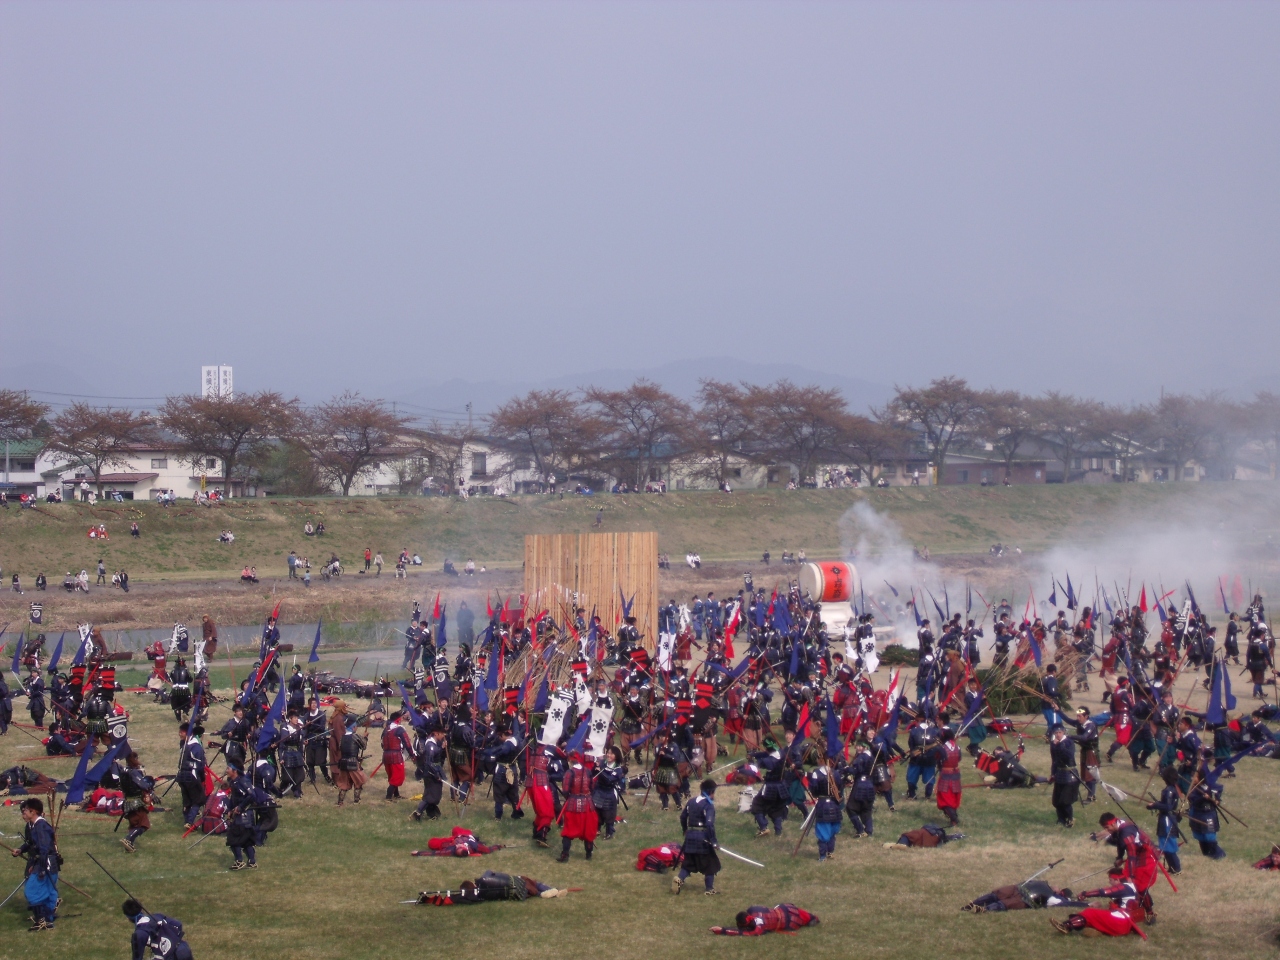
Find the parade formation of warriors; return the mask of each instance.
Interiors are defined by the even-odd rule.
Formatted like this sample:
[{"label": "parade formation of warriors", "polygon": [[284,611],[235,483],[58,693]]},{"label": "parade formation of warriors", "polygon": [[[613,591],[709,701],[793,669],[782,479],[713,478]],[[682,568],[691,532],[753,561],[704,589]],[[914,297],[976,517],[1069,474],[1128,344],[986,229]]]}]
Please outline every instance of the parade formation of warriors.
[{"label": "parade formation of warriors", "polygon": [[[962,840],[963,772],[977,767],[989,789],[1045,788],[1058,825],[1069,830],[1102,788],[1124,814],[1104,813],[1093,836],[1116,849],[1106,884],[1076,894],[1028,881],[976,898],[966,909],[983,912],[1054,905],[1076,910],[1053,924],[1061,932],[1138,933],[1155,918],[1155,882],[1181,874],[1184,826],[1206,858],[1222,858],[1225,783],[1249,756],[1280,757],[1274,733],[1275,643],[1259,596],[1240,614],[1230,613],[1222,638],[1189,592],[1181,606],[1164,604],[1172,594],[1110,609],[1108,621],[1074,599],[1046,625],[1029,606],[1020,623],[1004,601],[994,609],[993,664],[980,673],[983,630],[972,617],[939,609],[940,631],[918,609],[914,700],[898,667],[879,688],[874,613],[862,608],[840,633],[828,635],[820,606],[793,583],[785,590],[664,604],[651,644],[629,614],[612,630],[576,603],[555,612],[526,597],[494,607],[481,634],[468,623],[449,652],[440,597],[429,615],[415,603],[404,637],[403,677],[375,677],[369,709],[357,713],[340,692],[362,690],[357,681],[315,671],[282,667],[277,605],[263,628],[255,664],[228,702],[210,688],[209,661],[218,643],[216,624],[205,616],[198,640],[178,623],[168,643],[154,645],[148,691],[171,707],[176,725],[172,777],[150,777],[128,740],[128,718],[100,630],[85,624],[68,670],[60,647],[47,656],[43,635],[19,645],[13,664],[21,691],[0,680],[0,733],[9,728],[14,692],[24,694],[47,753],[80,757],[62,805],[101,802],[130,826],[119,842],[129,855],[143,850],[150,812],[166,792],[181,806],[186,832],[220,837],[230,852],[229,870],[253,870],[288,801],[311,791],[341,806],[360,804],[374,775],[386,772],[385,802],[396,803],[411,776],[422,795],[407,817],[416,823],[458,818],[472,803],[528,823],[534,848],[558,847],[553,860],[592,859],[597,842],[613,840],[634,805],[677,813],[682,843],[639,852],[638,869],[673,870],[670,892],[679,896],[694,873],[713,896],[724,855],[761,866],[719,842],[715,796],[724,782],[741,786],[739,810],[753,819],[759,837],[782,835],[792,807],[800,818],[796,850],[812,833],[819,863],[835,857],[846,817],[855,838],[877,837],[876,806],[900,813],[902,801],[933,802],[938,816],[884,837],[886,848],[928,848]],[[52,929],[58,915],[57,817],[35,798],[24,802],[26,891],[34,931]],[[450,890],[421,892],[412,902],[440,906],[563,896],[569,890],[526,877],[488,871]],[[1039,778],[1025,768],[1026,732],[995,712],[984,687],[1020,690],[1041,712],[1050,774]],[[180,923],[129,900],[124,911],[135,923],[134,956],[190,957]],[[788,903],[745,909],[720,935],[794,931],[818,921],[803,908]],[[416,853],[431,856],[478,856],[500,848],[457,826]],[[1134,794],[1107,783],[1102,771],[1119,757],[1149,774],[1148,788]],[[1203,711],[1174,703],[1173,684],[1190,671],[1208,691]],[[2,773],[5,785],[56,796],[57,783],[20,767]],[[1087,690],[1091,679],[1104,684],[1102,713],[1069,708],[1066,687]],[[1238,712],[1228,670],[1243,660],[1256,708]],[[1130,817],[1131,810],[1151,814],[1151,831]],[[214,729],[214,706],[230,714]],[[1146,623],[1153,610],[1161,622],[1154,634]]]}]

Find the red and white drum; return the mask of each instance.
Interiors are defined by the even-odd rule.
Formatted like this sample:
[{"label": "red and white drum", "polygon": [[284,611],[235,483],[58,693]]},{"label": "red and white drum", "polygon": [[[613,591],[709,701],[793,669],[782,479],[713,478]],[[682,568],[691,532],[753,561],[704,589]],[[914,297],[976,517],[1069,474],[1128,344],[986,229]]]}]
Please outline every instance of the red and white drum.
[{"label": "red and white drum", "polygon": [[825,561],[805,563],[801,568],[799,575],[800,587],[816,601],[823,603],[847,603],[859,591],[860,583],[856,569],[853,565],[845,562]]}]

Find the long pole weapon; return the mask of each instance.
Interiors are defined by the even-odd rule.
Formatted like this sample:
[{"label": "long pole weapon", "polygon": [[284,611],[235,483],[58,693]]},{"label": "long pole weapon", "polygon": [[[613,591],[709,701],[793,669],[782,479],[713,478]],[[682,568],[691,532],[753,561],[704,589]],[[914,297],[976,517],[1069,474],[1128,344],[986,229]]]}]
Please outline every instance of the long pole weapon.
[{"label": "long pole weapon", "polygon": [[801,833],[796,845],[791,854],[793,857],[797,855],[803,842],[807,835],[816,813],[817,807],[816,802],[811,809],[803,824]]},{"label": "long pole weapon", "polygon": [[118,881],[114,875],[103,866],[91,852],[87,852],[87,856],[107,875],[110,880],[126,894],[129,898],[134,900],[141,905],[141,901],[135,897]]}]

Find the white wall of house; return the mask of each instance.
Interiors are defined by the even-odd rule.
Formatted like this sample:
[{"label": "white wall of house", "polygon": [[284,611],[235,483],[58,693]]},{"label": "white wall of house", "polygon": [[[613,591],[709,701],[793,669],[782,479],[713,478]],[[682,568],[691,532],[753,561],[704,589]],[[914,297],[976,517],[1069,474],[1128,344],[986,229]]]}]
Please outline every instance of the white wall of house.
[{"label": "white wall of house", "polygon": [[[103,484],[104,493],[114,489],[135,500],[156,499],[162,494],[170,492],[181,498],[190,498],[201,489],[201,475],[205,477],[205,491],[222,488],[222,461],[218,458],[203,458],[197,467],[172,450],[158,449],[139,449],[127,458],[124,464],[114,464],[104,469],[103,476],[111,478]],[[77,496],[80,480],[84,479],[96,490],[91,472],[88,468],[65,462],[51,451],[44,450],[37,459],[36,470],[41,476],[44,488],[37,493],[44,495],[60,482],[63,486],[64,497]]]}]

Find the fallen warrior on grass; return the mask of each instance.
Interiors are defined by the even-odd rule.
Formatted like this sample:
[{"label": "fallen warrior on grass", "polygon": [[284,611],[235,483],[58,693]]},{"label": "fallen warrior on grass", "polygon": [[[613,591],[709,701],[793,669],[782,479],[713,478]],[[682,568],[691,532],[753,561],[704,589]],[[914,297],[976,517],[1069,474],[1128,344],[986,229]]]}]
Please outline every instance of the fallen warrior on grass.
[{"label": "fallen warrior on grass", "polygon": [[454,827],[450,836],[429,838],[427,850],[414,850],[410,855],[421,857],[463,857],[484,855],[492,853],[503,848],[501,844],[485,845],[475,834],[463,827]]},{"label": "fallen warrior on grass", "polygon": [[436,891],[422,891],[416,901],[405,901],[409,903],[440,906],[476,904],[495,901],[522,901],[532,898],[549,899],[566,896],[571,890],[551,887],[531,878],[509,874],[486,871],[474,880],[464,881],[459,888]]},{"label": "fallen warrior on grass", "polygon": [[773,932],[794,932],[804,927],[818,925],[820,918],[792,904],[784,903],[771,908],[760,906],[752,906],[737,914],[735,927],[712,926],[710,930],[711,934],[730,936],[757,936]]},{"label": "fallen warrior on grass", "polygon": [[1054,888],[1047,882],[1040,880],[1031,880],[1020,884],[1003,886],[975,899],[960,909],[973,913],[998,912],[1026,909],[1037,909],[1054,907],[1083,908],[1090,906],[1087,901],[1074,898],[1071,890]]},{"label": "fallen warrior on grass", "polygon": [[920,828],[905,832],[900,835],[896,843],[883,843],[884,848],[889,849],[921,847],[926,848],[933,848],[951,841],[967,839],[963,833],[953,833],[949,834],[941,827],[931,824],[925,824]]},{"label": "fallen warrior on grass", "polygon": [[1146,935],[1137,924],[1141,922],[1154,922],[1154,912],[1149,916],[1142,904],[1143,898],[1132,881],[1122,879],[1112,874],[1113,885],[1106,888],[1081,892],[1080,897],[1085,900],[1106,897],[1112,902],[1107,908],[1088,907],[1070,915],[1065,920],[1051,919],[1050,923],[1055,929],[1064,934],[1081,933],[1087,936],[1125,936],[1134,932],[1146,940]]}]

